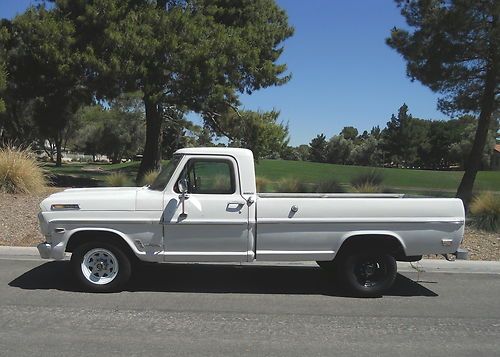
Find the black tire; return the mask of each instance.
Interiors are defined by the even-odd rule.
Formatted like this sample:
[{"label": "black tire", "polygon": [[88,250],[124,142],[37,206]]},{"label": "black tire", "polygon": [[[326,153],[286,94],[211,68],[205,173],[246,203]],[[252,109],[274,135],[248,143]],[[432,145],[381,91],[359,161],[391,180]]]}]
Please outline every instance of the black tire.
[{"label": "black tire", "polygon": [[93,241],[81,245],[75,248],[72,254],[71,259],[72,270],[76,276],[78,281],[85,291],[94,292],[113,292],[121,290],[130,277],[132,270],[130,258],[122,249],[113,244],[97,241]]},{"label": "black tire", "polygon": [[380,296],[392,286],[395,280],[397,273],[397,266],[395,258],[391,255],[384,253],[376,253],[378,252],[366,253],[360,252],[347,254],[341,260],[341,268],[339,272],[347,286],[356,296],[367,297],[375,297]]}]

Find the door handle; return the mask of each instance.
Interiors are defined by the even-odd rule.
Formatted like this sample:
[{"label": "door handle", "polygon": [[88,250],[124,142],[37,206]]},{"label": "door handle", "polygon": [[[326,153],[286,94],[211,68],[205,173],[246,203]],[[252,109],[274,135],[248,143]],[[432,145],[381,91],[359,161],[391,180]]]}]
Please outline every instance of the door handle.
[{"label": "door handle", "polygon": [[243,206],[246,203],[237,201],[231,201],[233,202],[228,202],[226,207],[227,207],[226,209],[230,211],[240,211]]}]

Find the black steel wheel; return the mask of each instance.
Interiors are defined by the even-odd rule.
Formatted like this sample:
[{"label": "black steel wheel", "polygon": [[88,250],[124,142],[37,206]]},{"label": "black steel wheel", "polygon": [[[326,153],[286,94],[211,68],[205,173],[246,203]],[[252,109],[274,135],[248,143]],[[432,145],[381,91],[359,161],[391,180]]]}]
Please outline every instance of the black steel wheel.
[{"label": "black steel wheel", "polygon": [[348,255],[343,259],[342,270],[344,280],[348,286],[356,295],[368,297],[380,296],[392,286],[395,280],[397,273],[397,266],[395,258],[391,255],[384,253],[353,253]]}]

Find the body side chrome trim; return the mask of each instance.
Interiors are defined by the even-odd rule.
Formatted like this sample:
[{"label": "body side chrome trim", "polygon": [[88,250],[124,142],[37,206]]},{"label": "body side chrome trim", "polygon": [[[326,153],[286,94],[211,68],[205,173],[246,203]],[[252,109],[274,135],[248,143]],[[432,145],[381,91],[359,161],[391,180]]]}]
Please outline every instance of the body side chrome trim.
[{"label": "body side chrome trim", "polygon": [[257,224],[305,224],[312,223],[316,224],[323,223],[383,223],[387,224],[394,223],[441,223],[463,225],[465,221],[454,217],[450,218],[422,217],[402,217],[388,218],[384,217],[362,218],[351,218],[346,217],[342,218],[270,218],[257,218]]}]

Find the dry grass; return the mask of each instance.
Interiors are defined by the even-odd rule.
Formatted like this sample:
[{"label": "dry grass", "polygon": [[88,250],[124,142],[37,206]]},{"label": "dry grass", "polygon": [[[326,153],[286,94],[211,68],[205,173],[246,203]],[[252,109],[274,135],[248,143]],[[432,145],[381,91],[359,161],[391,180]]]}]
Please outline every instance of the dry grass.
[{"label": "dry grass", "polygon": [[329,180],[320,181],[316,189],[317,194],[318,193],[343,193],[344,191],[343,187],[340,184],[337,180],[333,179],[329,179]]},{"label": "dry grass", "polygon": [[270,190],[271,181],[266,178],[262,177],[256,177],[256,182],[257,192],[269,192]]},{"label": "dry grass", "polygon": [[105,177],[105,182],[107,186],[115,187],[119,187],[132,186],[132,184],[129,178],[126,174],[120,172],[116,172],[109,175]]},{"label": "dry grass", "polygon": [[366,182],[368,183],[363,183],[356,186],[352,186],[352,192],[359,193],[381,193],[382,191],[382,187],[378,185],[373,184]]},{"label": "dry grass", "polygon": [[380,171],[376,170],[369,170],[371,171],[364,172],[354,177],[351,181],[351,185],[353,189],[353,192],[362,193],[380,193],[382,190],[382,184],[384,179],[383,175]]},{"label": "dry grass", "polygon": [[485,192],[476,197],[472,202],[470,206],[470,212],[473,219],[474,225],[479,229],[491,232],[496,232],[500,231],[500,199],[491,193]]},{"label": "dry grass", "polygon": [[277,192],[290,193],[306,193],[311,191],[309,186],[303,182],[299,180],[292,178],[287,178],[280,180],[277,184]]},{"label": "dry grass", "polygon": [[156,179],[159,174],[159,171],[153,170],[148,172],[144,175],[144,176],[142,180],[142,185],[151,185]]},{"label": "dry grass", "polygon": [[32,152],[28,149],[17,148],[8,146],[0,149],[0,191],[6,193],[38,194],[44,191],[47,183],[42,169],[36,160]]},{"label": "dry grass", "polygon": [[230,191],[231,185],[230,177],[226,175],[219,175],[214,177],[213,182],[212,189],[216,192],[226,192]]}]

